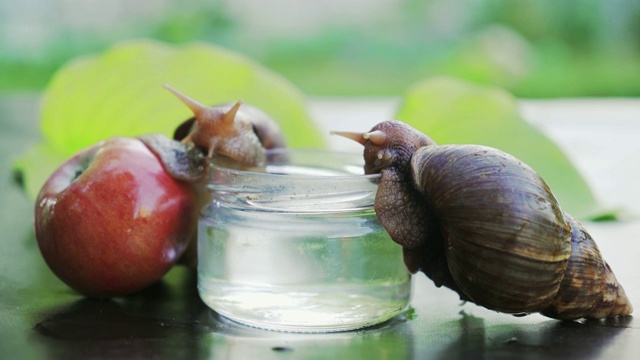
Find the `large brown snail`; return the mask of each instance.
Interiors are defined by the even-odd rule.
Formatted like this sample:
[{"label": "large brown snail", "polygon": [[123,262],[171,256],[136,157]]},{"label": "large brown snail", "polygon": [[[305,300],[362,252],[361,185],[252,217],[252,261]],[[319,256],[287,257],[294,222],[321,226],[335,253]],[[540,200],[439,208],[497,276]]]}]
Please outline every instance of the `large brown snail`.
[{"label": "large brown snail", "polygon": [[471,145],[437,145],[433,140],[406,124],[395,121],[381,122],[366,133],[333,132],[364,144],[365,173],[382,173],[374,204],[376,213],[393,240],[403,247],[405,264],[412,273],[422,271],[439,287],[443,285],[457,292],[462,300],[469,301],[493,310],[520,315],[537,312],[556,319],[604,318],[627,315],[632,312],[632,306],[608,265],[603,259],[594,241],[581,224],[563,211],[546,183],[534,170],[514,157],[493,148]]}]

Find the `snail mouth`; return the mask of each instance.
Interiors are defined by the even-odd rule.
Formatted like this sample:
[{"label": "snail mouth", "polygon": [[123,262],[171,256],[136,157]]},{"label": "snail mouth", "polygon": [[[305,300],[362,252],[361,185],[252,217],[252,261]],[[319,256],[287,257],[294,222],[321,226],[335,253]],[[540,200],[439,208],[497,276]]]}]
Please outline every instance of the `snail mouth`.
[{"label": "snail mouth", "polygon": [[372,166],[368,164],[365,164],[364,170],[366,175],[374,174],[378,174],[380,173],[385,169],[389,167],[386,165],[377,165],[373,164]]}]

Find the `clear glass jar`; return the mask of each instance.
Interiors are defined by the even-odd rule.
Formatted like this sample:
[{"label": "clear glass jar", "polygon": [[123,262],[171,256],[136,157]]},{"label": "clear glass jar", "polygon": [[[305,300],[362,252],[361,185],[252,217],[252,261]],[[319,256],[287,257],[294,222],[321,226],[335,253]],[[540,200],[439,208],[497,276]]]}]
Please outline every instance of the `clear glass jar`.
[{"label": "clear glass jar", "polygon": [[411,293],[411,277],[403,263],[401,247],[393,242],[377,219],[373,207],[379,175],[363,175],[362,157],[357,155],[314,150],[278,150],[269,152],[266,172],[248,172],[213,165],[209,187],[213,200],[202,212],[199,224],[198,247],[198,285],[200,296],[206,304],[221,315],[244,324],[266,329],[299,332],[326,332],[352,330],[380,323],[403,311],[408,305]]}]

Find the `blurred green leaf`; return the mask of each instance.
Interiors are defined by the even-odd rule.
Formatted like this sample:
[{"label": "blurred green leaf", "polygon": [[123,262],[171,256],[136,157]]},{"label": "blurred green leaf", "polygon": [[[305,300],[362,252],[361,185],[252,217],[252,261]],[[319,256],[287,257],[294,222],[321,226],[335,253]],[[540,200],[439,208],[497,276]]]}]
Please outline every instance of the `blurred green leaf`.
[{"label": "blurred green leaf", "polygon": [[14,164],[14,170],[18,172],[22,175],[23,181],[22,185],[29,198],[35,199],[42,186],[48,177],[55,171],[57,167],[65,161],[69,156],[54,149],[48,143],[40,143],[33,147]]},{"label": "blurred green leaf", "polygon": [[24,173],[28,193],[33,197],[49,175],[63,160],[79,150],[103,139],[115,136],[135,136],[147,133],[162,133],[171,135],[176,126],[193,114],[161,86],[168,83],[199,101],[212,105],[241,99],[260,108],[279,122],[291,147],[323,147],[322,137],[306,135],[319,133],[307,112],[302,94],[288,81],[255,62],[233,52],[206,43],[195,43],[177,47],[150,40],[134,40],[119,43],[101,54],[77,59],[58,70],[45,92],[41,123],[44,142],[36,146],[19,164]]},{"label": "blurred green leaf", "polygon": [[438,143],[479,144],[497,148],[515,156],[532,167],[546,180],[565,211],[578,218],[597,217],[603,212],[586,182],[562,151],[549,139],[520,116],[515,99],[511,94],[499,88],[474,84],[451,78],[434,78],[416,84],[408,90],[396,117],[430,136]]}]

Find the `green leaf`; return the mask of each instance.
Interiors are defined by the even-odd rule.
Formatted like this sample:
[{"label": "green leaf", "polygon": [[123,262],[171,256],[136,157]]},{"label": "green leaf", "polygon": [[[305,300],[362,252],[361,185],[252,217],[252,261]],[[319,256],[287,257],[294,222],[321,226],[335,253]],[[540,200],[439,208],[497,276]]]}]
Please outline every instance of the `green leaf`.
[{"label": "green leaf", "polygon": [[45,92],[42,108],[42,134],[45,142],[37,146],[21,163],[30,196],[35,193],[50,174],[43,168],[35,166],[40,157],[56,154],[55,159],[49,159],[46,169],[55,168],[66,157],[103,139],[115,136],[136,136],[148,133],[161,133],[171,135],[175,127],[193,114],[162,86],[167,83],[201,102],[211,105],[242,100],[261,109],[278,121],[291,147],[320,147],[324,146],[322,137],[306,135],[319,133],[307,111],[303,96],[291,83],[257,63],[236,53],[205,43],[194,43],[182,46],[173,46],[150,40],[122,41],[101,54],[77,59],[64,66],[54,76]]},{"label": "green leaf", "polygon": [[396,118],[409,124],[428,135],[438,143],[477,144],[495,147],[513,155],[531,166],[546,180],[565,211],[577,218],[597,217],[604,210],[600,208],[593,194],[584,179],[557,145],[521,117],[514,96],[499,88],[472,84],[461,80],[443,77],[425,80],[414,85],[406,93]]},{"label": "green leaf", "polygon": [[69,156],[54,149],[48,143],[41,143],[33,147],[14,164],[14,170],[22,174],[23,180],[23,186],[25,191],[29,198],[35,199],[42,186],[48,177],[55,171],[57,167],[65,161]]}]

